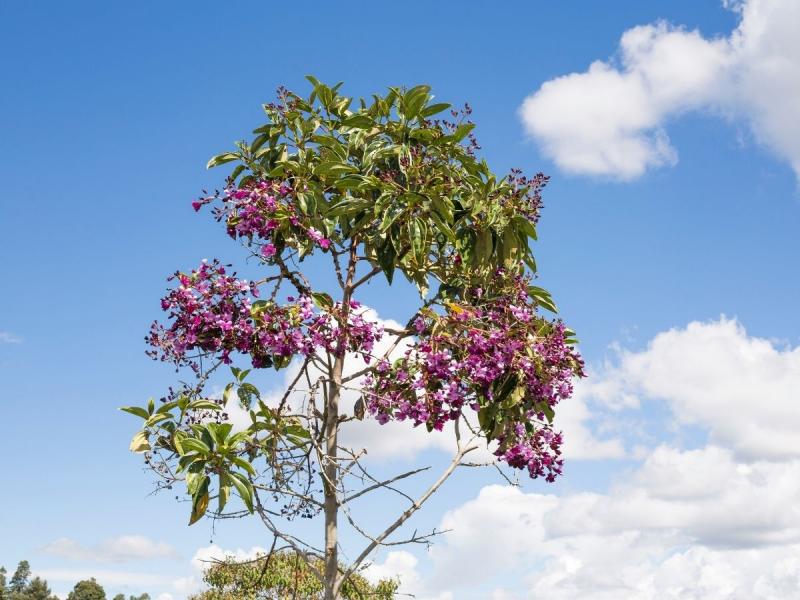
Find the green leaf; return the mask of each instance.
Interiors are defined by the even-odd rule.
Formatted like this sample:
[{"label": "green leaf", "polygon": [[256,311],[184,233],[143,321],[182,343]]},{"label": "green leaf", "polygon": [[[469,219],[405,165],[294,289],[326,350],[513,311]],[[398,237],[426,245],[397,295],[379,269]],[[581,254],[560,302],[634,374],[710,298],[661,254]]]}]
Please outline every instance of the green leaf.
[{"label": "green leaf", "polygon": [[246,477],[239,473],[235,472],[230,472],[231,481],[236,489],[237,492],[250,512],[254,513],[253,500],[253,491],[251,483],[247,479]]},{"label": "green leaf", "polygon": [[528,286],[528,293],[536,302],[540,306],[554,313],[558,312],[557,308],[549,292],[541,287],[533,286]]},{"label": "green leaf", "polygon": [[235,153],[223,153],[215,156],[210,159],[207,164],[207,169],[209,169],[238,159],[241,157]]},{"label": "green leaf", "polygon": [[233,382],[227,384],[224,390],[223,395],[223,401],[226,407],[233,398],[233,393],[235,385]]},{"label": "green leaf", "polygon": [[450,137],[456,142],[461,142],[474,128],[476,124],[470,123],[465,123],[458,126],[455,131]]},{"label": "green leaf", "polygon": [[242,406],[249,409],[252,404],[254,397],[260,400],[260,392],[252,383],[242,383],[237,391],[238,396]]},{"label": "green leaf", "polygon": [[218,446],[226,446],[226,440],[232,429],[233,425],[230,423],[208,423],[207,429]]},{"label": "green leaf", "polygon": [[334,302],[332,298],[329,294],[322,292],[312,292],[311,296],[315,305],[321,309],[328,311],[332,310]]},{"label": "green leaf", "polygon": [[172,418],[172,415],[168,413],[155,413],[146,420],[145,425],[147,427],[151,427],[161,421],[167,420]]},{"label": "green leaf", "polygon": [[255,477],[257,473],[254,467],[247,461],[240,457],[232,457],[232,463],[246,471],[252,476]]},{"label": "green leaf", "polygon": [[207,510],[209,502],[209,497],[208,490],[210,479],[205,477],[193,499],[192,511],[189,522],[190,526],[195,523],[203,517]]},{"label": "green leaf", "polygon": [[209,400],[201,400],[192,401],[188,406],[188,410],[213,410],[218,411],[223,410],[221,406],[214,402]]},{"label": "green leaf", "polygon": [[451,104],[447,103],[435,103],[437,104],[432,104],[423,109],[420,113],[420,117],[426,118],[439,113],[451,107]]},{"label": "green leaf", "polygon": [[156,411],[156,413],[164,413],[164,414],[168,413],[173,409],[179,406],[179,401],[175,400],[177,401],[172,401],[164,404],[159,407]]},{"label": "green leaf", "polygon": [[129,447],[132,452],[136,453],[140,453],[145,452],[151,450],[151,447],[149,443],[147,433],[144,431],[138,431],[133,437]]},{"label": "green leaf", "polygon": [[187,437],[182,443],[184,449],[188,451],[194,451],[198,452],[202,454],[211,454],[211,449],[207,444],[201,440],[195,437]]},{"label": "green leaf", "polygon": [[144,408],[132,406],[130,407],[121,407],[120,410],[139,417],[146,420],[150,415]]}]

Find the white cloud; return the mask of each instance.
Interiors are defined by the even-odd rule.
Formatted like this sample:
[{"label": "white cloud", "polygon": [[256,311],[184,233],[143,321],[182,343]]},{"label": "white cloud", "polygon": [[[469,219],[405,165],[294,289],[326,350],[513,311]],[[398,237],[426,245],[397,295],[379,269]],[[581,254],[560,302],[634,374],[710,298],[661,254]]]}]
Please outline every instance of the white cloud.
[{"label": "white cloud", "polygon": [[9,332],[4,331],[0,331],[0,344],[6,343],[11,344],[21,343],[23,341],[20,337],[13,334]]},{"label": "white cloud", "polygon": [[708,428],[713,442],[731,448],[740,457],[774,459],[800,457],[800,412],[797,407],[800,384],[800,347],[782,347],[769,340],[749,336],[738,321],[724,318],[709,323],[693,322],[683,329],[675,329],[658,334],[643,352],[620,352],[618,362],[596,373],[593,381],[587,382],[586,395],[616,407],[637,407],[641,398],[663,400],[668,404],[678,424],[692,424]]},{"label": "white cloud", "polygon": [[74,560],[88,560],[92,561],[121,563],[138,560],[161,559],[175,559],[179,558],[175,549],[170,545],[164,542],[157,542],[140,535],[125,535],[106,540],[94,546],[83,545],[70,538],[62,537],[47,544],[41,549],[42,553]]},{"label": "white cloud", "polygon": [[738,322],[722,318],[710,323],[695,323],[657,335],[646,348],[638,352],[620,352],[617,360],[597,372],[578,395],[599,418],[625,411],[646,422],[669,420],[661,411],[650,411],[655,401],[665,404],[679,431],[687,425],[699,425],[708,432],[708,442],[688,449],[665,441],[648,450],[638,467],[619,472],[614,484],[605,492],[571,492],[560,496],[527,492],[508,486],[487,486],[473,499],[446,513],[438,527],[452,530],[430,550],[426,562],[384,561],[381,574],[392,575],[392,565],[411,582],[409,592],[432,596],[447,592],[458,598],[533,598],[609,600],[800,598],[800,412],[796,408],[800,377],[800,350],[748,335]]},{"label": "white cloud", "polygon": [[157,586],[166,587],[172,584],[173,577],[146,572],[124,571],[119,570],[97,569],[47,569],[37,570],[34,574],[51,582],[66,582],[73,584],[78,581],[95,578],[103,587],[129,586],[135,589],[140,589],[146,586]]},{"label": "white cloud", "polygon": [[671,145],[664,128],[670,120],[692,110],[712,112],[747,123],[757,140],[791,165],[800,178],[800,37],[796,35],[796,23],[800,21],[800,4],[794,0],[749,0],[727,4],[742,16],[738,28],[726,38],[707,39],[699,31],[689,31],[663,22],[635,27],[622,34],[617,60],[593,62],[584,73],[574,73],[548,81],[525,100],[519,111],[527,133],[537,142],[544,153],[566,172],[610,177],[627,180],[639,177],[649,168],[676,164],[677,152]]}]

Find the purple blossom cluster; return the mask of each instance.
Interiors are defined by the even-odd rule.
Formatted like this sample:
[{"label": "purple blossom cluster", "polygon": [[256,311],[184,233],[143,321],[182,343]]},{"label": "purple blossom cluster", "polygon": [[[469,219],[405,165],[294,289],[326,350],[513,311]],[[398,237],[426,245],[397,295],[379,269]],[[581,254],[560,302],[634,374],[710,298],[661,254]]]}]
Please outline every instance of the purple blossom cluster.
[{"label": "purple blossom cluster", "polygon": [[258,290],[254,285],[227,274],[224,266],[216,260],[211,262],[203,261],[199,268],[188,274],[177,272],[168,280],[177,280],[179,285],[160,301],[162,308],[174,322],[167,328],[155,321],[146,340],[153,349],[148,351],[150,357],[173,361],[177,364],[194,364],[188,354],[196,350],[201,354],[219,354],[226,363],[232,351],[247,352],[254,330],[250,316],[251,296],[258,296]]},{"label": "purple blossom cluster", "polygon": [[299,240],[309,240],[324,251],[330,248],[331,242],[322,232],[309,224],[295,205],[296,196],[295,190],[284,181],[274,180],[259,180],[245,184],[238,188],[230,184],[222,194],[218,193],[200,198],[191,204],[197,212],[204,205],[219,199],[223,206],[214,208],[213,212],[217,221],[225,220],[228,234],[235,239],[245,238],[250,242],[260,246],[260,254],[267,259],[273,258],[279,251],[280,244],[277,233],[281,232],[284,237],[288,234],[295,236]]},{"label": "purple blossom cluster", "polygon": [[349,351],[363,356],[366,362],[371,361],[373,345],[383,336],[383,328],[367,319],[359,303],[352,300],[346,312],[340,303],[334,304],[326,311],[316,312],[312,298],[306,294],[296,299],[289,296],[287,304],[280,305],[271,300],[253,300],[259,296],[256,285],[227,274],[224,266],[216,261],[204,263],[189,274],[178,272],[169,279],[180,283],[163,298],[161,304],[172,323],[167,326],[155,321],[146,340],[151,347],[147,354],[154,358],[199,369],[198,358],[217,357],[229,364],[233,352],[249,355],[254,367],[261,368],[286,364],[295,355],[310,356],[319,350],[337,354]]},{"label": "purple blossom cluster", "polygon": [[463,304],[447,303],[443,314],[430,312],[413,322],[418,338],[394,364],[380,363],[364,384],[369,411],[383,424],[391,420],[409,420],[416,426],[424,423],[430,429],[441,430],[447,421],[459,419],[465,406],[477,411],[484,434],[500,443],[496,455],[514,468],[526,468],[532,477],[543,476],[551,481],[561,471],[560,451],[561,435],[553,432],[549,423],[554,406],[572,394],[572,377],[582,374],[582,362],[576,351],[565,342],[565,328],[561,322],[551,322],[537,315],[535,304],[527,294],[528,278],[500,271],[491,287],[500,291],[491,295],[480,289],[475,289]]}]

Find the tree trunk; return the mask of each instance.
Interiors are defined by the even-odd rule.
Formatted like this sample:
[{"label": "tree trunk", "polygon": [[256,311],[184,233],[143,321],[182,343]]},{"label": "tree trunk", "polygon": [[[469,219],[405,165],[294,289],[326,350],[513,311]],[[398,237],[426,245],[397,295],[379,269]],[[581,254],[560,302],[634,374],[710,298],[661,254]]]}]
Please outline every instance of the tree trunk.
[{"label": "tree trunk", "polygon": [[341,382],[344,356],[336,358],[328,393],[326,428],[326,457],[327,461],[323,468],[324,478],[325,556],[325,600],[336,600],[338,593],[338,504],[335,483],[338,477],[337,449],[338,439],[338,406],[341,389]]},{"label": "tree trunk", "polygon": [[[323,483],[324,495],[325,539],[325,600],[337,600],[341,581],[339,575],[338,552],[338,503],[336,486],[339,474],[338,455],[339,403],[341,394],[343,373],[347,343],[346,337],[341,337],[337,343],[336,354],[328,390],[325,427],[326,431],[326,461],[323,467],[324,479]],[[354,277],[358,260],[356,251],[358,242],[354,239],[351,245],[342,299],[340,325],[342,331],[347,332]]]}]

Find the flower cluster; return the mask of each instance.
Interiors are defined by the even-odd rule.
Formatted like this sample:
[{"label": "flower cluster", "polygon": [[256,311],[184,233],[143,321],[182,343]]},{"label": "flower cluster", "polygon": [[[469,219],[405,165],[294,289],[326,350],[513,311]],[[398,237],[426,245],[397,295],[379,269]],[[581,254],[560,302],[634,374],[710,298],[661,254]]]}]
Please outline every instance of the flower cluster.
[{"label": "flower cluster", "polygon": [[293,239],[299,243],[310,243],[324,250],[330,249],[331,241],[323,233],[309,224],[296,204],[296,193],[285,181],[273,180],[258,180],[246,184],[238,188],[232,185],[225,188],[224,192],[201,198],[191,203],[196,212],[204,205],[218,199],[222,201],[222,207],[216,207],[213,212],[218,221],[225,220],[228,234],[235,239],[245,238],[250,242],[260,246],[260,254],[267,259],[273,258],[284,243]]},{"label": "flower cluster", "polygon": [[256,285],[227,274],[224,266],[216,261],[204,263],[189,274],[178,273],[171,277],[180,283],[163,298],[161,304],[172,323],[167,327],[155,321],[146,340],[152,348],[148,353],[151,357],[198,369],[196,360],[204,356],[219,357],[224,363],[230,363],[232,352],[250,355],[253,367],[285,366],[295,354],[309,356],[320,350],[339,354],[347,351],[359,354],[369,363],[374,344],[383,334],[382,328],[366,318],[360,304],[352,300],[346,312],[340,303],[329,305],[325,311],[315,312],[313,299],[305,294],[297,299],[290,297],[287,304],[280,305],[272,300],[257,300],[258,292]]},{"label": "flower cluster", "polygon": [[[363,313],[355,312],[361,305],[353,300],[345,318],[341,303],[333,304],[326,312],[314,313],[312,298],[303,295],[295,302],[281,307],[271,302],[255,303],[252,310],[256,333],[251,349],[253,367],[267,367],[282,359],[298,354],[309,356],[318,351],[326,351],[337,355],[349,351],[362,355],[367,363],[372,359],[371,352],[375,342],[383,336],[382,327],[365,319]],[[340,325],[347,318],[346,328]]]},{"label": "flower cluster", "polygon": [[148,354],[154,358],[173,361],[177,364],[193,364],[187,353],[193,352],[221,354],[224,361],[229,362],[229,354],[234,351],[247,352],[254,330],[250,319],[251,297],[259,293],[254,285],[227,275],[225,267],[215,260],[210,263],[204,260],[200,267],[189,274],[178,272],[168,279],[178,281],[179,285],[160,301],[162,308],[174,322],[167,328],[155,321],[146,340],[152,347]]},{"label": "flower cluster", "polygon": [[560,436],[549,428],[555,405],[572,394],[572,377],[582,374],[582,363],[578,354],[567,342],[563,323],[547,321],[537,314],[535,304],[527,294],[528,278],[499,271],[492,282],[493,294],[476,288],[463,303],[446,303],[444,315],[430,311],[414,321],[417,339],[395,364],[380,363],[365,383],[365,394],[369,411],[383,424],[391,419],[410,420],[416,425],[424,424],[430,429],[441,430],[447,421],[458,419],[466,406],[478,412],[478,421],[487,439],[499,441],[497,456],[513,467],[527,469],[532,478],[542,476],[552,481],[560,471]]}]

